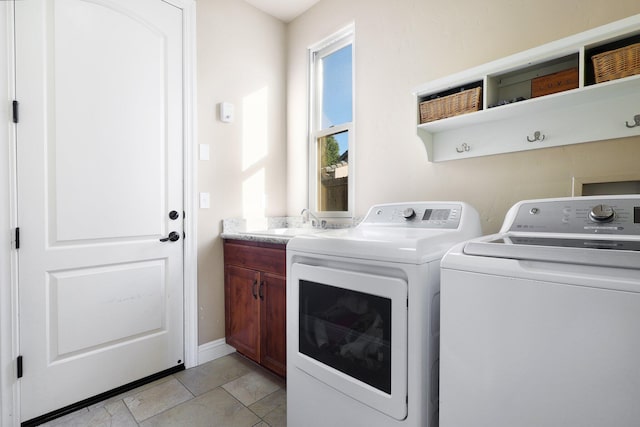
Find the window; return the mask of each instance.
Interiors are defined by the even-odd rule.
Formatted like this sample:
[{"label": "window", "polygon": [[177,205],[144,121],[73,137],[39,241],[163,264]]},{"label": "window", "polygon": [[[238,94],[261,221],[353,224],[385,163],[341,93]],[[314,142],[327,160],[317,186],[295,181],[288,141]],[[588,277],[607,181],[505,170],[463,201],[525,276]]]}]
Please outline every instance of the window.
[{"label": "window", "polygon": [[321,216],[328,217],[338,217],[351,216],[353,208],[354,147],[353,94],[353,47],[354,31],[352,25],[310,49],[310,93],[309,178],[309,186],[310,208]]}]

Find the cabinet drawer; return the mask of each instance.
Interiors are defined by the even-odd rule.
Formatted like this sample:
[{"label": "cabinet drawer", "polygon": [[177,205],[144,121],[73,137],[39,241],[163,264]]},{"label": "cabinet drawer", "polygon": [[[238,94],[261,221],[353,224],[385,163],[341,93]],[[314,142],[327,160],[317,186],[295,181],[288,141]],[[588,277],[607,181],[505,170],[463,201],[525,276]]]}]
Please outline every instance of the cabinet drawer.
[{"label": "cabinet drawer", "polygon": [[280,249],[254,246],[234,243],[225,241],[224,246],[224,263],[276,274],[282,275],[286,275],[286,251],[284,248]]}]

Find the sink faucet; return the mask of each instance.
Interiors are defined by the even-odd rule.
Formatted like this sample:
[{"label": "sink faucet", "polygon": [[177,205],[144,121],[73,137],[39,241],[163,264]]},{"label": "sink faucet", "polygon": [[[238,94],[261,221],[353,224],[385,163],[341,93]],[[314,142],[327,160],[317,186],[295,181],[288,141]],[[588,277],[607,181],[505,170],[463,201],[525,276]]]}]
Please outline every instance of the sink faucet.
[{"label": "sink faucet", "polygon": [[[314,228],[325,228],[326,226],[326,220],[321,220],[307,208],[303,208],[301,212],[303,224],[307,222],[311,219],[311,223]],[[306,221],[305,218],[305,214],[306,216]]]}]

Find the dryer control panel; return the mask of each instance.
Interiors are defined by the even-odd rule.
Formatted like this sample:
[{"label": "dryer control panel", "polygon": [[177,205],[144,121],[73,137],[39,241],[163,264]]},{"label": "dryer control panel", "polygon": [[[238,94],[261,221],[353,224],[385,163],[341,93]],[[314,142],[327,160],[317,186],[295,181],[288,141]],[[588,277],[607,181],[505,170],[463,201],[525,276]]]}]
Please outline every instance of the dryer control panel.
[{"label": "dryer control panel", "polygon": [[640,236],[640,195],[636,197],[632,196],[604,198],[599,196],[559,199],[547,199],[519,202],[508,213],[503,226],[503,231],[596,234],[633,235]]},{"label": "dryer control panel", "polygon": [[464,207],[462,203],[430,202],[415,202],[411,203],[404,203],[376,205],[371,208],[361,224],[365,226],[369,224],[415,228],[457,229],[460,225],[461,220]]}]

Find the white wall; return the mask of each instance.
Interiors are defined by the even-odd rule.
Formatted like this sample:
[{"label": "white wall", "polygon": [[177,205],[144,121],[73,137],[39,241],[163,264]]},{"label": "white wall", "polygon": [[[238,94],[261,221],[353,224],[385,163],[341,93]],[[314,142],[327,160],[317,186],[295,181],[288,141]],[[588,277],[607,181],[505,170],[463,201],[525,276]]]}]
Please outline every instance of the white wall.
[{"label": "white wall", "polygon": [[356,168],[356,215],[363,215],[373,203],[414,200],[464,200],[475,206],[481,213],[485,234],[497,231],[508,208],[519,199],[570,196],[572,177],[624,175],[637,174],[640,155],[640,137],[432,164],[428,160],[424,146],[416,134],[416,103],[411,91],[422,83],[632,15],[640,13],[640,3],[636,0],[484,0],[462,0],[446,2],[435,0],[322,0],[288,26],[288,106],[288,213],[295,214],[307,203],[306,178],[306,48],[353,21],[356,29],[355,54],[356,79],[355,128],[357,149]]},{"label": "white wall", "polygon": [[[199,162],[198,191],[211,193],[211,209],[200,209],[198,221],[199,342],[203,344],[224,337],[224,317],[223,258],[221,232],[221,221],[225,218],[252,216],[284,216],[286,207],[285,80],[286,75],[285,64],[286,44],[284,23],[239,0],[197,0],[198,85],[198,134],[199,144],[210,144],[211,160]],[[235,105],[235,119],[233,123],[223,123],[217,119],[216,105],[224,101]]]}]

